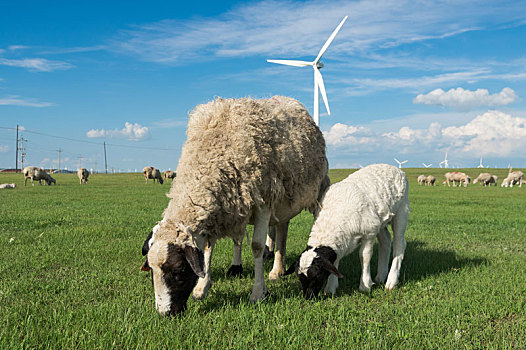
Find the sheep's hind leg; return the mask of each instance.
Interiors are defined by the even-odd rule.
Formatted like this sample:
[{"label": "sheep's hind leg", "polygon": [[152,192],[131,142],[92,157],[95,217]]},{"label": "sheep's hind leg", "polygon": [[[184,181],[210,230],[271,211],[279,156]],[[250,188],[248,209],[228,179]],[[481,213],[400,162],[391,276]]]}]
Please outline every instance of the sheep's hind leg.
[{"label": "sheep's hind leg", "polygon": [[234,250],[233,261],[231,266],[227,272],[227,276],[231,276],[235,277],[240,276],[243,274],[242,260],[242,239],[239,240],[233,239],[234,246]]},{"label": "sheep's hind leg", "polygon": [[213,249],[215,244],[215,240],[213,241],[209,241],[206,246],[204,250],[204,269],[205,277],[198,279],[198,283],[194,288],[192,294],[193,298],[198,300],[205,298],[212,283],[210,275],[210,268]]},{"label": "sheep's hind leg", "polygon": [[391,236],[386,226],[380,232],[377,237],[378,241],[378,267],[377,274],[374,281],[378,284],[382,284],[385,283],[389,270],[389,261],[391,249]]},{"label": "sheep's hind leg", "polygon": [[263,208],[255,214],[254,231],[251,246],[254,259],[254,264],[255,280],[252,292],[250,298],[250,302],[257,302],[262,300],[267,296],[268,292],[264,279],[263,259],[263,255],[265,244],[265,240],[270,219],[270,210],[267,208]]},{"label": "sheep's hind leg", "polygon": [[391,267],[385,287],[386,290],[392,290],[398,282],[399,278],[400,270],[406,247],[405,232],[407,225],[409,213],[409,206],[407,204],[400,208],[398,212],[393,219],[392,223],[393,235],[393,259]]},{"label": "sheep's hind leg", "polygon": [[360,253],[360,258],[362,269],[359,290],[363,292],[369,293],[374,283],[373,282],[370,273],[370,261],[372,256],[374,243],[374,235],[373,238],[369,239],[365,237],[362,240],[359,253]]},{"label": "sheep's hind leg", "polygon": [[289,222],[277,224],[276,227],[276,249],[274,259],[274,263],[272,271],[269,274],[269,280],[275,281],[279,279],[285,272],[286,243],[288,232],[288,228]]},{"label": "sheep's hind leg", "polygon": [[264,254],[263,257],[264,260],[270,260],[274,258],[274,252],[276,236],[276,226],[273,226],[269,227],[269,232],[267,236]]}]

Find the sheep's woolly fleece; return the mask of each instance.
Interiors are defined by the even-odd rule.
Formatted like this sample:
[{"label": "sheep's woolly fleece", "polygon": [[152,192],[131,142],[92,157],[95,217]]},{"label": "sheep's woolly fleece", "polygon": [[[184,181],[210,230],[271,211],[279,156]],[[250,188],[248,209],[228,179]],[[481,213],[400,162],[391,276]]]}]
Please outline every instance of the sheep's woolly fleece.
[{"label": "sheep's woolly fleece", "polygon": [[168,196],[172,199],[166,211],[166,222],[162,225],[167,229],[158,231],[168,241],[174,241],[174,230],[177,237],[195,233],[216,238],[228,236],[240,239],[244,233],[245,226],[250,223],[257,208],[267,205],[271,206],[271,223],[275,223],[281,211],[298,212],[305,208],[315,210],[320,184],[327,174],[328,164],[325,154],[325,143],[322,133],[314,123],[306,108],[295,99],[279,96],[268,99],[256,100],[250,98],[234,99],[218,99],[196,107],[190,114],[187,130],[187,139],[176,171],[177,175]]},{"label": "sheep's woolly fleece", "polygon": [[389,222],[398,211],[399,206],[408,200],[403,198],[407,196],[408,184],[404,172],[395,167],[384,164],[376,164],[364,168],[352,174],[342,181],[331,186],[322,199],[322,208],[314,224],[307,244],[314,248],[322,245],[332,247],[340,256],[345,255],[349,252],[349,247],[356,243],[349,239],[348,232],[375,235]]}]

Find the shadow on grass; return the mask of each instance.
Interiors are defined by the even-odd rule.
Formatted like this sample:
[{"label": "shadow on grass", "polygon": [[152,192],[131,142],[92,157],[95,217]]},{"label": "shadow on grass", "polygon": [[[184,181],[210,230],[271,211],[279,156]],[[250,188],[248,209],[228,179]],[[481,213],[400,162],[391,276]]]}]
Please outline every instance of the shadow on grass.
[{"label": "shadow on grass", "polygon": [[[440,250],[426,248],[426,243],[421,241],[409,241],[406,248],[405,255],[401,270],[399,286],[410,281],[418,281],[434,275],[438,275],[446,273],[455,273],[464,268],[482,265],[487,263],[486,258],[459,258],[454,250]],[[203,311],[211,311],[221,307],[226,304],[235,305],[248,302],[254,280],[252,268],[245,268],[242,276],[236,278],[242,278],[241,284],[248,284],[241,289],[234,287],[228,290],[217,290],[212,286],[208,297],[200,302],[199,309]],[[337,295],[348,295],[358,290],[361,268],[357,250],[340,262],[340,271],[345,277],[340,280]],[[270,293],[264,303],[276,303],[283,299],[302,297],[301,286],[298,279],[293,275],[283,277],[280,281],[274,282],[266,281]],[[376,248],[371,263],[371,276],[375,278],[377,265],[377,253]],[[215,281],[220,282],[234,277],[225,277],[225,273],[217,272]],[[299,258],[299,254],[287,257],[287,267]],[[271,267],[266,262],[265,267],[266,275],[270,271]]]}]

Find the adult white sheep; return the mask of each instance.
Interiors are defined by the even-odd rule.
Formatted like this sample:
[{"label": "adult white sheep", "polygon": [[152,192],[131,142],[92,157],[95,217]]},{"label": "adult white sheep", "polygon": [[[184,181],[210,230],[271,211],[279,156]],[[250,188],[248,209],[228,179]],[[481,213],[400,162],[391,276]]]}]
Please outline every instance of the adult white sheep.
[{"label": "adult white sheep", "polygon": [[283,275],[288,221],[305,208],[315,209],[320,188],[327,176],[328,165],[325,153],[325,142],[322,134],[303,105],[295,99],[279,96],[270,99],[254,100],[249,98],[235,99],[218,99],[196,107],[190,114],[187,130],[187,141],[183,147],[175,178],[169,195],[172,199],[148,254],[149,265],[152,269],[157,311],[164,316],[182,312],[186,307],[186,301],[197,281],[198,276],[203,279],[210,266],[204,259],[203,252],[207,246],[210,252],[218,238],[229,237],[240,240],[245,234],[245,225],[254,224],[251,247],[254,259],[255,281],[250,298],[252,302],[263,300],[267,296],[263,267],[263,254],[269,225],[276,226],[276,246],[274,266],[268,278],[276,279]]},{"label": "adult white sheep", "polygon": [[510,167],[508,175],[502,182],[501,187],[512,187],[516,184],[519,184],[519,187],[522,187],[523,181],[522,183],[523,176],[523,172],[519,170],[513,172],[511,167]]},{"label": "adult white sheep", "polygon": [[446,180],[445,185],[446,183],[449,187],[451,182],[453,183],[453,187],[455,187],[458,182],[459,188],[462,183],[465,188],[471,182],[471,178],[466,174],[462,172],[449,172],[445,174]]},{"label": "adult white sheep", "polygon": [[165,171],[163,175],[165,180],[167,179],[171,179],[173,180],[176,176],[176,172],[170,171]]},{"label": "adult white sheep", "polygon": [[143,168],[143,176],[144,174],[146,184],[148,183],[148,179],[153,179],[155,184],[155,181],[157,181],[161,184],[163,184],[163,178],[160,172],[157,168],[150,166],[146,166],[148,167]]},{"label": "adult white sheep", "polygon": [[417,183],[420,185],[421,185],[425,184],[426,180],[426,175],[419,175],[417,179]]},{"label": "adult white sheep", "polygon": [[431,175],[429,175],[426,177],[425,184],[427,186],[434,186],[436,181],[436,180],[435,176]]},{"label": "adult white sheep", "polygon": [[77,172],[77,175],[79,179],[80,184],[87,184],[88,178],[90,173],[89,172],[86,168],[79,168]]},{"label": "adult white sheep", "polygon": [[49,175],[45,170],[34,166],[28,166],[23,169],[24,179],[25,180],[24,184],[26,187],[27,183],[27,179],[30,179],[31,181],[32,186],[34,186],[33,180],[38,180],[40,185],[42,185],[42,180],[46,181],[47,185],[51,185],[51,183],[56,184],[56,180]]},{"label": "adult white sheep", "polygon": [[473,180],[473,184],[476,184],[477,182],[481,182],[482,186],[484,187],[488,186],[492,184],[496,184],[494,185],[497,186],[498,177],[489,173],[480,173],[478,177]]},{"label": "adult white sheep", "polygon": [[[392,290],[398,282],[400,269],[406,247],[405,232],[409,216],[408,181],[403,171],[396,167],[385,164],[377,164],[368,166],[350,175],[342,181],[331,186],[323,197],[320,211],[313,225],[306,249],[295,263],[286,271],[287,275],[295,271],[300,280],[305,298],[309,299],[317,296],[325,281],[328,281],[324,292],[334,294],[338,285],[338,279],[343,277],[337,268],[341,259],[360,245],[360,258],[362,269],[359,291],[369,292],[373,284],[370,274],[370,264],[375,238],[379,240],[378,271],[375,279],[375,283],[383,283],[387,280],[385,289]],[[387,227],[389,223],[393,229],[393,259],[390,272],[388,268],[391,244],[391,238]]]}]

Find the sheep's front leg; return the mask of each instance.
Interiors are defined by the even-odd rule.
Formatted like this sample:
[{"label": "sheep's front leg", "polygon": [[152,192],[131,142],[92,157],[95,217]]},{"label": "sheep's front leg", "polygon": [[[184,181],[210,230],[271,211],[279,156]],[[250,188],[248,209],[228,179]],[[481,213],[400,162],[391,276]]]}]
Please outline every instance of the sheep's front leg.
[{"label": "sheep's front leg", "polygon": [[288,232],[288,228],[289,222],[277,224],[276,227],[276,237],[275,241],[276,243],[275,250],[274,263],[273,268],[269,275],[269,279],[274,281],[279,279],[284,273],[286,269],[285,267],[286,247],[286,243]]},{"label": "sheep's front leg", "polygon": [[[329,294],[334,295],[339,284],[337,276],[331,273],[328,278],[326,286],[323,292],[327,295]],[[337,268],[338,268],[340,259],[336,259],[333,265]]]},{"label": "sheep's front leg", "polygon": [[374,236],[371,238],[367,237],[363,237],[360,249],[360,258],[362,269],[359,290],[363,292],[369,292],[374,283],[373,282],[370,273],[370,261],[372,256],[374,243]]},{"label": "sheep's front leg", "polygon": [[205,277],[198,279],[198,283],[194,288],[192,294],[193,298],[198,300],[206,297],[208,291],[212,284],[210,273],[211,260],[214,246],[215,246],[215,240],[208,242],[204,250],[204,269]]},{"label": "sheep's front leg", "polygon": [[267,296],[268,292],[264,279],[263,260],[263,255],[268,227],[270,219],[270,210],[267,208],[262,208],[255,216],[254,231],[251,245],[254,261],[255,280],[252,293],[250,297],[250,302],[257,302],[262,300]]},{"label": "sheep's front leg", "polygon": [[389,270],[388,268],[391,249],[391,236],[386,226],[380,232],[377,237],[378,241],[378,267],[377,274],[375,278],[375,283],[380,284],[385,283]]},{"label": "sheep's front leg", "polygon": [[392,290],[398,282],[400,270],[406,247],[405,232],[407,225],[409,213],[409,206],[407,205],[401,207],[392,222],[393,236],[393,259],[392,264],[385,287],[388,290]]}]

